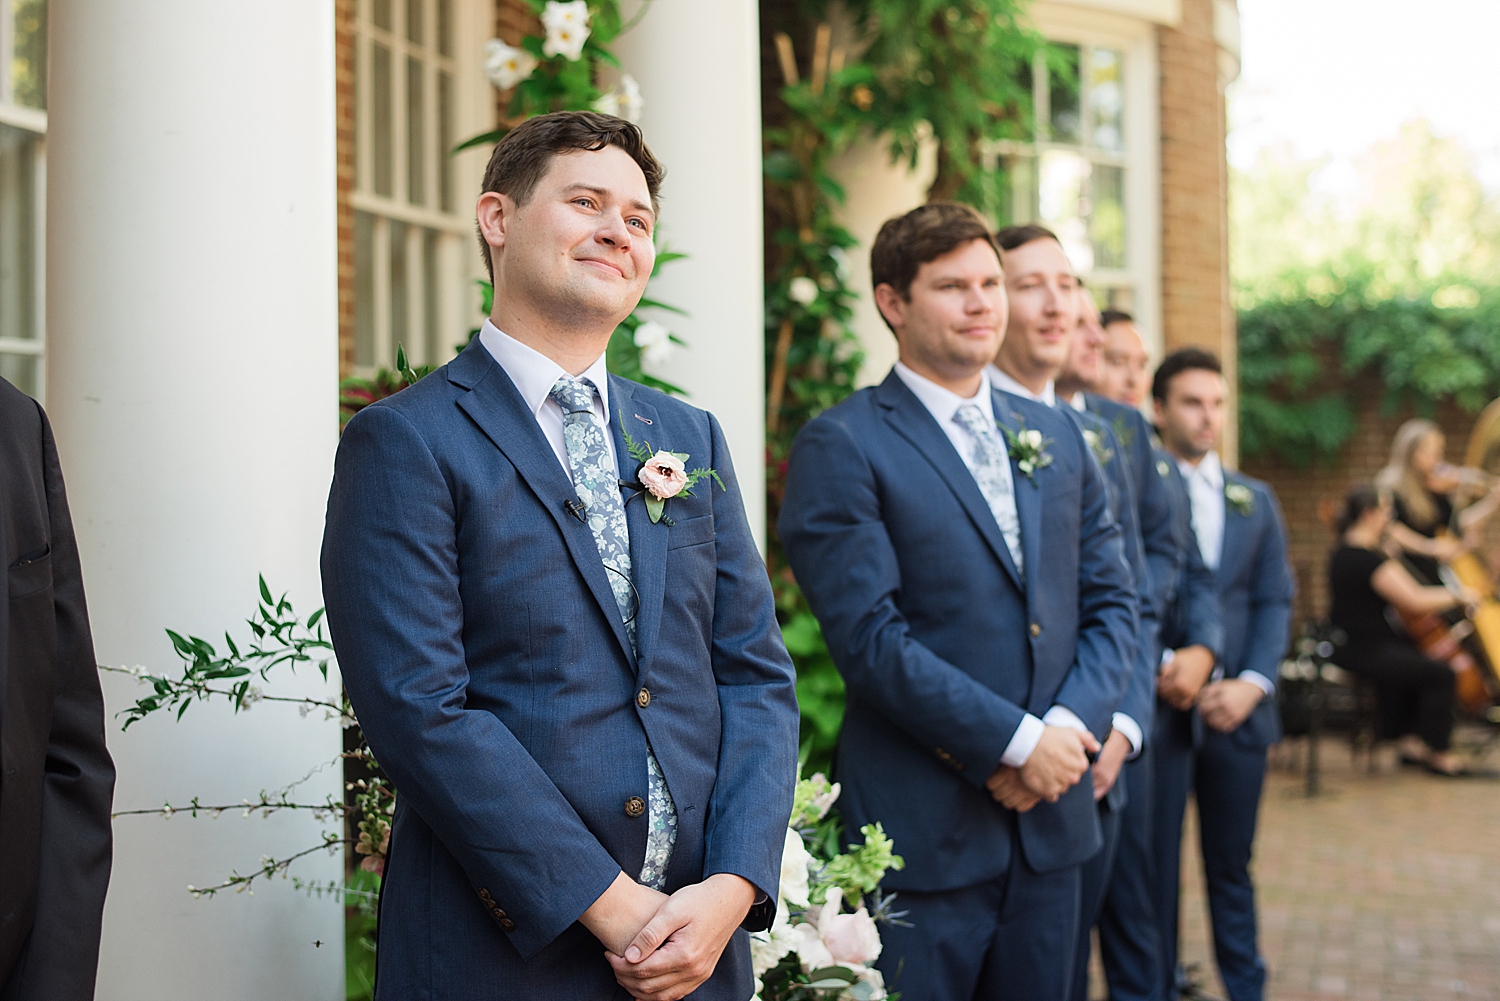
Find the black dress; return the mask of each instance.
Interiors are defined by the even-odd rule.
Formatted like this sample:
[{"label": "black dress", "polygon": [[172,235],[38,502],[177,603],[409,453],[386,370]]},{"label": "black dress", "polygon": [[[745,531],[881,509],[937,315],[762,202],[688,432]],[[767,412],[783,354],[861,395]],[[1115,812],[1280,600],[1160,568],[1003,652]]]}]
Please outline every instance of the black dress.
[{"label": "black dress", "polygon": [[1343,544],[1331,555],[1329,566],[1332,623],[1348,635],[1338,664],[1375,684],[1380,711],[1380,738],[1389,739],[1415,733],[1434,751],[1447,751],[1452,730],[1455,675],[1448,665],[1428,659],[1402,630],[1398,632],[1387,619],[1387,602],[1372,588],[1371,577],[1389,558],[1386,554]]},{"label": "black dress", "polygon": [[[1393,513],[1394,519],[1427,538],[1435,538],[1439,530],[1450,528],[1453,517],[1453,504],[1448,496],[1427,491],[1434,508],[1435,515],[1431,523],[1422,523],[1412,515],[1398,495],[1393,501]],[[1434,585],[1440,583],[1439,562],[1436,558],[1423,554],[1409,553],[1406,558],[1408,563],[1417,576],[1419,584]]]}]

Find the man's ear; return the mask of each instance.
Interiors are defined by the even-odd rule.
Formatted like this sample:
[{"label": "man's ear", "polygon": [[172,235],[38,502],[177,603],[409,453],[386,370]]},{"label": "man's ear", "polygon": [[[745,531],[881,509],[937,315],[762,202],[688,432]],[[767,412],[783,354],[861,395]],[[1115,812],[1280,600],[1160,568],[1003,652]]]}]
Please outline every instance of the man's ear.
[{"label": "man's ear", "polygon": [[877,307],[893,331],[901,329],[905,323],[905,314],[908,303],[888,282],[876,286],[874,290],[874,296]]},{"label": "man's ear", "polygon": [[1153,414],[1153,423],[1157,428],[1161,428],[1165,426],[1165,419],[1166,413],[1163,401],[1153,396],[1152,400]]},{"label": "man's ear", "polygon": [[516,204],[509,196],[498,192],[486,192],[480,195],[476,208],[476,217],[479,230],[485,241],[491,248],[498,249],[504,246],[508,225],[516,212]]}]

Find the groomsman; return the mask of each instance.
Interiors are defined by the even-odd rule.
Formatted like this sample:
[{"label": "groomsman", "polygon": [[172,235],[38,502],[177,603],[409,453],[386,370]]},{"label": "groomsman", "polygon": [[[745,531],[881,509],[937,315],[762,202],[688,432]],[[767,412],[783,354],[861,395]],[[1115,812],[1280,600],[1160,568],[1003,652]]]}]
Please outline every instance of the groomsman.
[{"label": "groomsman", "polygon": [[603,354],[614,329],[638,303],[654,263],[653,231],[662,170],[633,124],[589,112],[557,112],[521,123],[494,148],[477,207],[478,228],[495,285],[494,310],[471,346],[420,383],[355,415],[340,441],[321,560],[328,617],[345,684],[374,752],[400,789],[380,907],[377,999],[619,999],[743,1001],[754,991],[748,931],[771,925],[796,769],[795,681],[721,428],[711,414],[607,372]]},{"label": "groomsman", "polygon": [[[1135,446],[1150,449],[1139,414],[1135,423],[1114,408],[1106,419],[1094,408],[1114,405],[1099,400],[1091,408],[1084,387],[1100,379],[1104,339],[1090,295],[1083,290],[1056,236],[1041,226],[1008,227],[996,235],[1003,251],[1010,308],[1009,331],[989,374],[1003,391],[1061,409],[1087,431],[1107,478],[1115,483],[1115,509],[1127,538],[1125,549],[1138,597],[1138,625],[1130,678],[1093,774],[1105,847],[1083,867],[1079,934],[1076,943],[1072,998],[1085,1000],[1092,926],[1098,920],[1113,869],[1127,810],[1138,799],[1134,785],[1120,780],[1122,764],[1143,754],[1152,713],[1157,661],[1158,604],[1141,534],[1141,484],[1151,489],[1148,515],[1159,559],[1172,560],[1169,517],[1159,488],[1135,470],[1138,464],[1154,477],[1154,472],[1135,447],[1127,453],[1115,428]],[[1147,911],[1134,935],[1154,936],[1154,922]],[[1149,784],[1143,781],[1138,812],[1149,809]]]},{"label": "groomsman", "polygon": [[998,250],[983,218],[966,206],[934,202],[884,224],[871,251],[875,302],[898,340],[899,362],[881,385],[861,390],[804,427],[793,448],[778,531],[847,686],[847,709],[836,762],[848,827],[881,820],[908,862],[883,883],[898,892],[909,924],[886,929],[879,966],[906,1001],[1067,998],[1078,917],[1080,868],[1102,845],[1089,770],[1127,677],[1135,613],[1119,528],[1109,514],[1103,477],[1077,424],[1048,407],[993,392],[985,369],[1005,334],[1008,301]]},{"label": "groomsman", "polygon": [[[1206,351],[1187,347],[1168,356],[1155,373],[1152,389],[1156,420],[1164,444],[1187,484],[1194,532],[1204,564],[1213,571],[1224,618],[1223,661],[1197,695],[1196,711],[1205,726],[1193,759],[1192,784],[1198,807],[1201,842],[1217,964],[1231,1001],[1260,1001],[1264,994],[1265,968],[1258,951],[1254,890],[1249,871],[1268,746],[1281,736],[1273,698],[1278,667],[1288,641],[1294,585],[1287,559],[1285,528],[1275,495],[1266,484],[1224,468],[1213,447],[1222,429],[1226,388],[1218,359]],[[1164,819],[1160,837],[1163,845],[1180,845],[1181,812]],[[1161,857],[1161,873],[1176,873],[1180,859]]]},{"label": "groomsman", "polygon": [[[1155,1001],[1161,994],[1158,921],[1154,904],[1157,878],[1154,865],[1153,825],[1156,679],[1162,651],[1160,629],[1169,611],[1183,567],[1185,548],[1174,529],[1172,506],[1154,455],[1152,428],[1129,400],[1110,398],[1109,355],[1119,339],[1117,330],[1108,334],[1091,296],[1084,294],[1079,334],[1067,366],[1057,380],[1058,395],[1107,420],[1116,432],[1135,490],[1146,571],[1140,597],[1153,610],[1158,635],[1141,637],[1141,655],[1134,681],[1144,687],[1143,698],[1132,705],[1146,715],[1140,722],[1147,736],[1142,751],[1126,763],[1123,783],[1129,791],[1120,818],[1120,833],[1098,917],[1102,963],[1111,1001]],[[1086,971],[1089,943],[1086,933],[1080,941],[1080,970]],[[1081,986],[1075,983],[1075,997],[1082,1000]],[[1097,343],[1103,350],[1087,350]]]}]

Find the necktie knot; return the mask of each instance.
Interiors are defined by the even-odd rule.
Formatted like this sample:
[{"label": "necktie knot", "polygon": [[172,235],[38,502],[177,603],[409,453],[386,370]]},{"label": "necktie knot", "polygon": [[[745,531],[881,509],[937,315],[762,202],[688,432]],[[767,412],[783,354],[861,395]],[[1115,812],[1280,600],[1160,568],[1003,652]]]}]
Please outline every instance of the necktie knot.
[{"label": "necktie knot", "polygon": [[976,437],[987,438],[992,432],[982,410],[976,403],[965,403],[959,407],[954,416],[954,420]]},{"label": "necktie knot", "polygon": [[579,379],[565,374],[557,379],[548,396],[558,403],[565,414],[574,414],[584,412],[592,412],[595,389],[592,382],[586,379]]}]

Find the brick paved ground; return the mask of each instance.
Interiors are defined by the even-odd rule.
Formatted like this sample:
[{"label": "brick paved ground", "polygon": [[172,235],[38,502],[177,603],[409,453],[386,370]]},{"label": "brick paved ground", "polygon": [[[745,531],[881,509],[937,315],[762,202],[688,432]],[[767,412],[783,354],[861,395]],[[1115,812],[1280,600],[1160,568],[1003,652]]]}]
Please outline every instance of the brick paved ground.
[{"label": "brick paved ground", "polygon": [[[1272,771],[1264,794],[1254,868],[1260,895],[1261,946],[1271,973],[1266,997],[1278,1001],[1348,998],[1364,1001],[1427,1001],[1431,999],[1500,999],[1500,781],[1442,779],[1395,766],[1386,750],[1375,775],[1351,764],[1347,743],[1337,736],[1324,742],[1325,795],[1305,798],[1302,774],[1285,768],[1300,766],[1300,746],[1278,749],[1281,767]],[[1184,875],[1183,960],[1200,964],[1210,995],[1224,996],[1212,962],[1199,859],[1190,808]],[[1096,965],[1092,997],[1104,996]],[[1489,754],[1487,764],[1500,765],[1500,755]]]}]

